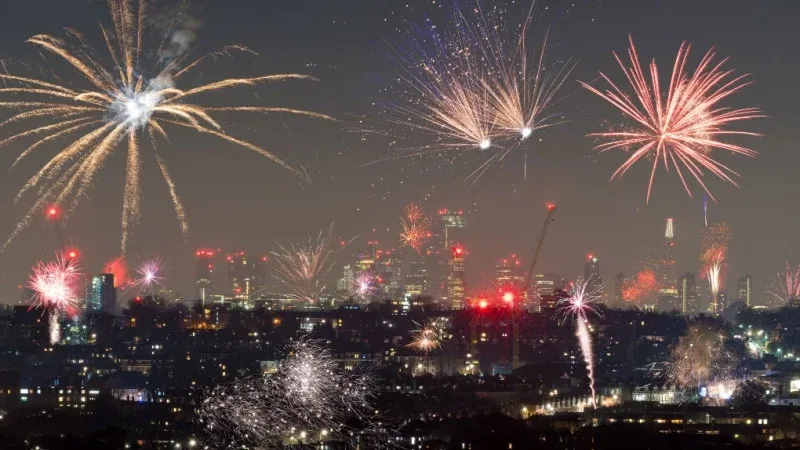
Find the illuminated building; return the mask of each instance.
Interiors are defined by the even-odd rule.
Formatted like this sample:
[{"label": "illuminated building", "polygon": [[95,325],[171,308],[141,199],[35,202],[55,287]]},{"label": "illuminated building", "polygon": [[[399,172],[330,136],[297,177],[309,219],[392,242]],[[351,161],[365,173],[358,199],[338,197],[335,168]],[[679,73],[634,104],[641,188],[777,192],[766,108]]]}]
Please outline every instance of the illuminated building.
[{"label": "illuminated building", "polygon": [[[494,266],[494,283],[496,288],[503,290],[511,289],[515,291],[521,290],[524,286],[525,278],[521,264],[514,253],[510,258],[504,259]],[[530,306],[528,304],[529,296],[527,292],[522,292],[521,302],[527,310]]]},{"label": "illuminated building", "polygon": [[600,274],[598,257],[590,253],[587,256],[584,268],[584,280],[587,280],[587,292],[597,292],[601,299],[603,298],[603,280]]},{"label": "illuminated building", "polygon": [[337,282],[337,290],[342,291],[349,291],[355,283],[355,274],[353,270],[353,266],[350,264],[346,264],[343,268],[343,274],[341,278]]},{"label": "illuminated building", "polygon": [[402,266],[403,262],[401,258],[396,257],[392,251],[386,251],[378,250],[378,257],[376,264],[377,280],[380,287],[385,293],[391,296],[398,294],[402,287]]},{"label": "illuminated building", "polygon": [[617,273],[615,277],[615,288],[614,301],[613,308],[621,308],[624,304],[624,299],[623,292],[625,281],[626,281],[624,273]]},{"label": "illuminated building", "polygon": [[361,273],[373,270],[378,257],[378,241],[368,241],[368,248],[363,252],[356,255],[356,268],[358,273]]},{"label": "illuminated building", "polygon": [[404,288],[407,297],[411,297],[429,294],[429,281],[426,257],[418,255],[412,259],[410,265],[410,270],[405,280],[405,284]]},{"label": "illuminated building", "polygon": [[700,304],[699,306],[700,295],[696,281],[696,277],[694,273],[688,272],[678,278],[678,284],[677,288],[678,294],[678,310],[683,314],[691,314],[700,312]]},{"label": "illuminated building", "polygon": [[738,283],[738,300],[744,303],[746,307],[751,307],[752,281],[752,277],[748,274],[747,274],[739,278]]},{"label": "illuminated building", "polygon": [[227,257],[228,267],[228,278],[233,296],[240,299],[250,299],[252,295],[264,290],[265,286],[265,272],[264,265],[267,257],[248,256],[243,252],[239,252]]},{"label": "illuminated building", "polygon": [[464,259],[466,255],[464,248],[459,245],[455,245],[451,250],[451,257],[448,263],[448,267],[446,279],[446,299],[447,303],[451,309],[458,310],[463,309],[465,305],[464,274]]},{"label": "illuminated building", "polygon": [[92,277],[87,292],[87,297],[86,308],[87,312],[105,312],[111,314],[116,313],[116,290],[114,287],[114,274],[100,274]]},{"label": "illuminated building", "polygon": [[196,253],[197,258],[196,281],[196,288],[197,298],[201,300],[202,304],[205,304],[212,294],[212,276],[214,267],[213,264],[213,258],[216,253],[212,250],[198,250]]},{"label": "illuminated building", "polygon": [[[659,305],[674,304],[674,300],[678,295],[676,283],[674,252],[675,241],[674,240],[674,227],[672,218],[667,218],[662,253],[661,267],[664,278],[660,281],[659,296]],[[660,306],[658,310],[662,310]]]},{"label": "illuminated building", "polygon": [[446,208],[438,209],[438,218],[432,226],[432,234],[427,252],[429,265],[428,270],[431,279],[436,281],[433,290],[434,298],[448,307],[452,304],[448,299],[448,283],[451,248],[457,243],[466,242],[465,235],[467,224],[467,218],[463,210],[450,210]]}]

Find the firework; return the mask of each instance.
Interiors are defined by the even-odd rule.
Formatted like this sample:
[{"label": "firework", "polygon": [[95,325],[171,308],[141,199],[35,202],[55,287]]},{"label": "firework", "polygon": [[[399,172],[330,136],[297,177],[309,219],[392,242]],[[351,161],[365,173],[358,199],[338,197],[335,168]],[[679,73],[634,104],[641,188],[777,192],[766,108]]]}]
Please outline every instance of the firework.
[{"label": "firework", "polygon": [[369,436],[375,411],[372,405],[375,389],[375,379],[371,372],[361,368],[351,371],[343,370],[319,341],[301,339],[289,345],[287,358],[281,361],[276,372],[267,376],[248,377],[215,387],[207,395],[200,408],[200,417],[209,432],[218,439],[232,443],[247,443],[271,448],[287,441],[297,444],[306,444],[328,440],[347,440],[352,438],[352,422],[359,422],[362,428],[358,430],[360,437]]},{"label": "firework", "polygon": [[772,281],[770,289],[767,291],[772,297],[776,304],[780,306],[784,306],[789,305],[791,301],[800,299],[800,266],[793,268],[787,259],[784,264],[784,268],[783,272],[778,273]]},{"label": "firework", "polygon": [[124,256],[120,256],[108,262],[104,266],[103,273],[111,273],[114,277],[114,287],[117,288],[125,287],[128,283],[129,279],[129,271],[127,262]]},{"label": "firework", "polygon": [[624,175],[633,165],[644,159],[652,159],[652,165],[647,192],[647,202],[650,196],[656,171],[662,161],[666,170],[674,167],[686,192],[692,196],[684,170],[695,179],[710,197],[714,198],[702,179],[706,171],[725,181],[737,185],[731,177],[738,174],[712,157],[713,150],[721,150],[754,158],[758,152],[721,140],[726,137],[744,135],[759,136],[755,133],[726,129],[730,124],[763,116],[757,108],[735,109],[719,106],[721,102],[751,83],[745,75],[733,76],[733,71],[722,67],[726,61],[713,62],[716,55],[713,50],[708,50],[693,73],[685,71],[691,46],[687,43],[681,44],[666,92],[662,91],[655,59],[649,64],[650,80],[646,77],[633,42],[630,37],[629,66],[615,53],[616,59],[631,86],[632,94],[627,94],[601,71],[600,76],[610,87],[602,91],[587,83],[580,83],[587,89],[610,103],[632,122],[630,128],[622,131],[610,131],[591,135],[607,141],[595,147],[601,152],[621,150],[631,153],[629,157],[612,175],[612,179]]},{"label": "firework", "polygon": [[634,267],[634,274],[623,283],[622,290],[623,299],[628,302],[633,302],[640,304],[650,302],[658,292],[660,287],[660,267],[654,258],[645,258]]},{"label": "firework", "polygon": [[404,216],[400,218],[401,222],[402,230],[400,234],[401,242],[410,247],[419,253],[422,245],[430,236],[430,219],[424,215],[422,208],[411,202],[406,208]]},{"label": "firework", "polygon": [[671,350],[668,364],[667,377],[673,385],[685,387],[700,387],[723,380],[730,379],[737,364],[736,356],[725,347],[725,334],[714,326],[699,324],[691,325],[686,334],[680,337],[677,343]]},{"label": "firework", "polygon": [[20,190],[18,200],[28,191],[37,191],[36,199],[30,210],[13,231],[3,247],[7,246],[31,221],[35,213],[53,200],[72,211],[101,168],[118,147],[124,147],[128,155],[122,216],[122,250],[126,249],[132,227],[140,220],[140,190],[142,138],[149,138],[161,174],[166,184],[183,233],[189,232],[184,209],[164,160],[158,150],[158,142],[169,142],[167,127],[186,129],[214,137],[257,153],[300,175],[298,171],[267,150],[227,134],[215,113],[287,113],[329,119],[326,115],[293,108],[258,106],[227,106],[207,107],[193,100],[198,96],[238,87],[247,87],[289,80],[314,80],[303,74],[278,74],[246,78],[229,78],[190,88],[180,88],[176,84],[203,63],[234,51],[250,51],[237,45],[192,61],[187,54],[171,58],[161,58],[152,70],[142,65],[148,52],[144,51],[148,4],[147,0],[108,0],[113,27],[99,27],[111,67],[101,64],[91,45],[77,31],[69,31],[66,40],[45,34],[33,36],[26,41],[58,57],[85,79],[82,87],[61,84],[58,73],[49,80],[0,73],[0,78],[6,85],[0,92],[5,98],[0,106],[15,113],[0,126],[12,123],[24,124],[45,120],[45,124],[28,128],[1,141],[1,147],[23,139],[31,142],[19,156],[17,162],[47,143],[62,139],[70,139],[70,143],[45,164]]},{"label": "firework", "polygon": [[439,334],[435,328],[430,325],[423,326],[418,326],[418,329],[410,331],[411,342],[406,346],[426,355],[433,351],[441,348],[441,344]]},{"label": "firework", "polygon": [[703,265],[702,272],[703,276],[708,279],[712,297],[712,312],[717,313],[717,305],[718,295],[722,286],[722,270],[727,259],[727,252],[729,243],[732,238],[732,231],[729,225],[724,222],[715,222],[704,229],[701,235],[701,251],[700,260]]},{"label": "firework", "polygon": [[404,153],[400,156],[432,155],[436,157],[449,156],[451,150],[458,152],[479,149],[482,153],[496,148],[468,177],[479,178],[492,164],[502,160],[515,148],[501,144],[508,139],[527,140],[535,131],[560,123],[549,110],[555,102],[556,95],[574,66],[571,61],[549,67],[545,58],[546,35],[539,52],[529,52],[527,44],[533,8],[517,28],[505,22],[498,10],[484,11],[479,1],[470,7],[456,10],[450,21],[442,27],[426,23],[427,30],[413,40],[410,54],[398,56],[398,63],[403,69],[400,75],[404,100],[389,107],[388,121],[432,135],[436,143]]},{"label": "firework", "polygon": [[357,299],[363,302],[367,302],[372,297],[379,293],[377,282],[377,278],[373,271],[367,270],[358,274],[353,281],[350,291],[348,293],[348,298]]},{"label": "firework", "polygon": [[279,251],[273,252],[277,266],[275,278],[291,290],[290,294],[294,299],[310,302],[317,302],[326,286],[326,281],[333,267],[336,254],[350,242],[345,242],[338,249],[335,245],[337,241],[333,233],[333,224],[327,230],[323,229],[316,238],[310,238],[306,244],[301,242],[285,246],[279,246]]},{"label": "firework", "polygon": [[50,344],[54,344],[60,341],[60,332],[59,317],[62,313],[69,317],[73,317],[79,314],[79,300],[77,291],[81,276],[75,259],[62,255],[58,255],[55,261],[45,263],[40,261],[33,269],[29,279],[28,285],[34,293],[30,307],[43,309],[49,311]]},{"label": "firework", "polygon": [[163,271],[164,261],[158,257],[153,259],[145,260],[135,269],[135,276],[130,285],[130,289],[137,288],[142,291],[149,291],[152,296],[152,289],[156,286],[161,284],[164,280]]},{"label": "firework", "polygon": [[594,287],[591,278],[585,280],[579,279],[575,282],[570,284],[567,292],[569,297],[560,302],[562,305],[558,312],[565,320],[571,318],[575,321],[576,327],[576,334],[587,370],[590,383],[590,388],[592,396],[592,406],[596,408],[595,399],[594,360],[591,337],[588,322],[588,313],[599,314],[594,306],[594,302],[598,299],[600,294],[599,287]]}]

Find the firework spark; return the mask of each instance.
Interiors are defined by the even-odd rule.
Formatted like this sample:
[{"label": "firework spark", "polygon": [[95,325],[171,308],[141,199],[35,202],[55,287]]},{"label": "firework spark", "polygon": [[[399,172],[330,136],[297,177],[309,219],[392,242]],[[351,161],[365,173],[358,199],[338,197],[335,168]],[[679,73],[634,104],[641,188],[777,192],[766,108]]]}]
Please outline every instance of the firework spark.
[{"label": "firework spark", "polygon": [[422,208],[411,202],[406,208],[404,216],[400,218],[401,222],[402,230],[400,234],[401,242],[415,250],[418,254],[421,252],[421,248],[424,243],[430,236],[430,219],[424,215]]},{"label": "firework spark", "polygon": [[373,271],[368,270],[358,274],[353,281],[353,284],[348,294],[348,297],[365,302],[378,293],[377,278]]},{"label": "firework spark", "polygon": [[45,263],[40,261],[33,269],[29,279],[28,285],[34,293],[30,308],[41,308],[48,311],[50,315],[49,319],[50,343],[54,344],[60,341],[60,332],[59,317],[62,313],[69,317],[73,317],[79,314],[79,297],[77,291],[81,276],[80,271],[75,259],[62,255],[58,255],[55,261]]},{"label": "firework spark", "polygon": [[457,9],[449,22],[442,27],[427,23],[427,32],[413,40],[414,51],[409,55],[398,55],[404,100],[390,106],[388,113],[388,121],[434,136],[436,143],[403,153],[401,157],[429,155],[439,158],[451,156],[450,150],[460,152],[478,149],[482,153],[496,148],[467,178],[478,179],[492,164],[502,161],[515,147],[504,146],[501,142],[514,138],[525,141],[539,130],[561,122],[549,111],[556,101],[556,95],[575,65],[570,61],[550,66],[546,59],[546,35],[538,53],[527,51],[533,7],[518,28],[510,25],[495,10],[485,11],[478,1],[470,7]]},{"label": "firework spark", "polygon": [[135,278],[131,281],[130,289],[138,289],[142,291],[150,291],[151,296],[154,287],[161,284],[164,280],[163,271],[164,261],[158,257],[143,261],[135,270]]},{"label": "firework spark", "polygon": [[667,377],[675,385],[685,387],[701,387],[717,381],[730,379],[733,372],[737,365],[736,356],[725,347],[725,334],[714,326],[695,324],[690,327],[686,334],[680,337],[677,343],[671,350],[668,366]]},{"label": "firework spark", "polygon": [[426,355],[442,347],[439,334],[433,326],[429,325],[419,326],[417,329],[410,332],[411,342],[406,346]]},{"label": "firework spark", "polygon": [[275,278],[291,290],[290,294],[293,298],[307,302],[314,302],[318,301],[335,262],[335,255],[350,242],[344,242],[340,247],[336,246],[337,241],[333,233],[333,224],[326,230],[322,229],[316,239],[310,237],[307,243],[301,242],[287,246],[279,246],[279,250],[272,253],[277,264]]},{"label": "firework spark", "polygon": [[[12,232],[3,249],[29,224],[37,212],[53,200],[72,212],[101,167],[120,146],[128,152],[122,215],[122,251],[126,250],[132,227],[140,220],[141,161],[142,137],[149,138],[162,176],[166,184],[183,233],[188,233],[187,219],[173,180],[158,149],[158,141],[169,142],[166,126],[187,129],[214,137],[257,153],[297,174],[301,173],[267,150],[227,134],[214,113],[285,113],[329,119],[326,115],[299,109],[261,106],[228,106],[208,107],[193,101],[196,96],[238,87],[247,87],[289,80],[314,80],[310,76],[299,74],[278,74],[246,78],[229,78],[190,88],[180,88],[175,84],[203,62],[220,56],[219,52],[191,61],[188,54],[164,61],[163,57],[151,71],[141,66],[147,52],[143,51],[148,4],[147,0],[107,0],[114,27],[100,27],[110,66],[103,65],[80,33],[70,30],[66,39],[43,34],[32,37],[26,41],[60,58],[85,79],[83,87],[62,85],[59,80],[66,77],[54,76],[52,81],[1,73],[0,78],[7,86],[0,89],[0,95],[10,97],[0,103],[0,107],[14,112],[13,116],[0,125],[46,120],[46,124],[34,126],[0,141],[1,147],[23,139],[31,142],[17,159],[17,163],[48,142],[68,138],[73,140],[38,171],[20,190],[17,200],[30,191],[37,191],[37,197],[29,211]],[[236,50],[250,52],[242,46],[231,46],[221,52],[227,55]]]},{"label": "firework spark", "polygon": [[[231,443],[250,443],[259,446],[277,446],[286,440],[307,444],[331,439],[345,441],[352,438],[350,433],[357,431],[360,436],[368,436],[374,414],[373,399],[375,392],[375,379],[371,371],[360,369],[349,371],[342,369],[320,342],[301,338],[288,347],[288,356],[281,361],[276,373],[265,376],[248,377],[215,387],[207,395],[200,408],[201,421],[216,438]],[[359,422],[363,428],[354,431],[352,423]]]},{"label": "firework spark", "polygon": [[579,279],[568,287],[568,297],[560,302],[562,305],[558,312],[566,320],[571,317],[576,323],[576,333],[587,370],[590,383],[590,388],[592,396],[592,406],[596,408],[595,397],[594,360],[588,317],[588,313],[599,314],[593,305],[600,296],[599,286],[594,288],[595,284],[590,283],[591,278],[585,280]]},{"label": "firework spark", "polygon": [[789,305],[791,301],[800,299],[800,266],[793,268],[787,259],[784,264],[784,268],[783,272],[778,273],[772,281],[770,289],[767,291],[772,297],[776,304],[780,306],[784,306]]},{"label": "firework spark", "polygon": [[718,295],[722,286],[722,281],[721,274],[727,259],[727,254],[729,242],[732,238],[732,231],[730,226],[724,222],[715,222],[704,229],[701,235],[701,251],[700,260],[703,265],[702,274],[708,279],[712,297],[712,304],[711,306],[713,314],[717,312],[717,307]]},{"label": "firework spark", "polygon": [[714,198],[702,179],[705,171],[735,185],[731,176],[739,176],[736,172],[712,158],[711,153],[716,149],[755,158],[757,151],[722,141],[721,138],[740,135],[759,136],[755,133],[726,129],[730,124],[763,116],[757,108],[732,109],[718,104],[751,83],[746,75],[734,76],[732,70],[722,69],[726,60],[716,63],[713,49],[708,51],[692,74],[685,71],[691,46],[687,43],[681,44],[666,93],[662,91],[655,59],[649,65],[650,77],[648,81],[631,37],[628,53],[630,61],[629,66],[615,53],[616,59],[631,86],[633,94],[627,94],[601,71],[600,76],[610,87],[602,91],[588,83],[580,83],[587,89],[610,103],[632,122],[631,129],[591,134],[606,141],[595,148],[601,152],[616,150],[632,151],[629,157],[612,175],[612,179],[623,175],[640,160],[649,158],[653,161],[647,192],[648,203],[657,167],[662,161],[666,170],[674,167],[687,193],[693,195],[682,170],[693,176],[710,197]]}]

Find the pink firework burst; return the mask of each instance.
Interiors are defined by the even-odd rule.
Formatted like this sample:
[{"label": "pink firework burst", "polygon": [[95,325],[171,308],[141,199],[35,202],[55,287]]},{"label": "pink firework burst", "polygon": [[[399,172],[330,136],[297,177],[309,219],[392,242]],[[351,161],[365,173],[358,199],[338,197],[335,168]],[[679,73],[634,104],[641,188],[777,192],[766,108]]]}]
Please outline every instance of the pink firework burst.
[{"label": "pink firework burst", "polygon": [[674,167],[687,193],[692,195],[683,171],[694,177],[712,199],[714,198],[702,179],[706,171],[736,186],[732,176],[739,176],[736,172],[712,158],[711,153],[716,149],[755,158],[757,151],[723,141],[722,138],[739,135],[760,136],[756,133],[726,129],[729,124],[763,116],[758,108],[736,109],[717,105],[752,82],[744,75],[734,76],[732,70],[722,68],[727,59],[713,63],[716,54],[712,49],[707,52],[693,72],[689,73],[686,68],[691,46],[685,41],[678,51],[672,74],[664,93],[660,84],[658,68],[654,59],[649,64],[649,81],[641,64],[632,38],[630,38],[629,65],[614,53],[616,59],[630,85],[631,93],[626,93],[601,71],[600,77],[608,83],[608,89],[601,90],[587,83],[580,82],[587,89],[610,103],[633,122],[627,130],[590,134],[607,141],[595,147],[601,152],[620,149],[630,153],[627,160],[614,172],[611,179],[623,176],[635,163],[647,158],[653,159],[647,194],[648,203],[657,167],[662,163],[667,171]]},{"label": "pink firework burst", "polygon": [[785,262],[785,268],[783,272],[779,273],[773,280],[769,291],[767,291],[773,298],[779,306],[789,305],[790,301],[800,299],[800,266],[792,267],[787,259]]},{"label": "pink firework burst", "polygon": [[74,258],[69,258],[59,254],[55,260],[48,262],[38,262],[31,274],[27,285],[36,293],[32,299],[31,308],[42,308],[66,314],[68,316],[73,317],[79,314],[77,289],[81,276],[78,266]]}]

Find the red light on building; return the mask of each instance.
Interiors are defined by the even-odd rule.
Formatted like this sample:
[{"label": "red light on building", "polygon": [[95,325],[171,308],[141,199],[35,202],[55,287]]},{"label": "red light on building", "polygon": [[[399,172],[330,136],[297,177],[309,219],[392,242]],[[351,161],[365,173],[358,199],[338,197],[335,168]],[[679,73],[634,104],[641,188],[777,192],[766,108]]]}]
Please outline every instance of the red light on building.
[{"label": "red light on building", "polygon": [[546,209],[547,207],[548,211],[552,211],[556,209],[556,205],[554,203],[550,202],[549,201],[546,205]]},{"label": "red light on building", "polygon": [[587,255],[587,260],[592,260],[594,257],[595,256],[591,253],[590,253],[588,254]]}]

